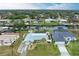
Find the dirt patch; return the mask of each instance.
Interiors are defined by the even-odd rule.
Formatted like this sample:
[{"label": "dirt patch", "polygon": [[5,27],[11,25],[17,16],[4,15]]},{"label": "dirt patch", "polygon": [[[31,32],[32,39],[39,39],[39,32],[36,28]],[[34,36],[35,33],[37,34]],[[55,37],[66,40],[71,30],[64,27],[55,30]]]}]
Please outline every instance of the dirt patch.
[{"label": "dirt patch", "polygon": [[15,40],[19,38],[19,34],[17,33],[5,33],[7,34],[3,33],[5,34],[0,35],[0,46],[7,45],[5,46],[10,45],[15,41]]},{"label": "dirt patch", "polygon": [[28,50],[33,50],[35,48],[37,44],[35,43],[36,44],[31,43],[28,48]]},{"label": "dirt patch", "polygon": [[45,43],[43,40],[43,42],[40,40],[40,41],[35,42],[37,43],[31,43],[28,48],[28,50],[32,50],[36,48],[35,47],[38,45],[36,44],[47,44],[46,40]]}]

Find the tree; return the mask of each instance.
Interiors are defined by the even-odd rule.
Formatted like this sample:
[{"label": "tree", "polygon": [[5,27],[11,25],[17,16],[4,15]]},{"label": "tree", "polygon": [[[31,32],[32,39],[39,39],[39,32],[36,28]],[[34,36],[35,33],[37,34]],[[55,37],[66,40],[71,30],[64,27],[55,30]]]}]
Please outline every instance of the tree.
[{"label": "tree", "polygon": [[[23,30],[25,26],[25,22],[21,19],[15,19],[14,21],[14,18],[11,22],[13,23],[13,31],[20,30],[18,31],[22,30],[23,27]],[[16,28],[17,28],[17,29],[16,30]]]}]

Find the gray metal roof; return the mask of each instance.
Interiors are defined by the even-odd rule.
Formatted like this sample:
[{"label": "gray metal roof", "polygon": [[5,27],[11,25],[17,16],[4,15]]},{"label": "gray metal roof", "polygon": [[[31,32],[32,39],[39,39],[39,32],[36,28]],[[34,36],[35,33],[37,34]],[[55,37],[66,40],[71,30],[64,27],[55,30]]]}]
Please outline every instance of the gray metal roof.
[{"label": "gray metal roof", "polygon": [[61,41],[65,42],[65,38],[63,37],[72,37],[70,38],[76,37],[74,35],[66,30],[60,31],[62,30],[57,30],[52,33],[52,38],[57,42],[63,42]]}]

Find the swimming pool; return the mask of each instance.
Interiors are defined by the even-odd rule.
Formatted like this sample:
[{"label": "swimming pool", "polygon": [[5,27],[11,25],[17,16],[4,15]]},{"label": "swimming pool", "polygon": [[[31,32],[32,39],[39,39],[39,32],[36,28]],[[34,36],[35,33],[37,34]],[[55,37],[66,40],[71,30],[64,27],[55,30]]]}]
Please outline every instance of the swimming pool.
[{"label": "swimming pool", "polygon": [[30,34],[26,34],[28,35],[26,36],[24,41],[28,41],[33,42],[35,40],[40,40],[44,38],[47,40],[48,40],[48,35],[45,33],[28,33]]}]

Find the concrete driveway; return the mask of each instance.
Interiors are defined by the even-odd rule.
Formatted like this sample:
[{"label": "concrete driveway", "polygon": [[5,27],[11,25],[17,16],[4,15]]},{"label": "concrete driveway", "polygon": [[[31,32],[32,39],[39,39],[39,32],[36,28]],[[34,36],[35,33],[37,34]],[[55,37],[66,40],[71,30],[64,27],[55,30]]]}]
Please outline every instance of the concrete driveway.
[{"label": "concrete driveway", "polygon": [[18,52],[20,53],[20,56],[26,56],[27,55],[27,51],[28,45],[31,43],[23,41],[19,47],[17,51]]},{"label": "concrete driveway", "polygon": [[61,44],[57,44],[57,46],[61,54],[61,56],[70,56],[65,46],[66,45]]}]

